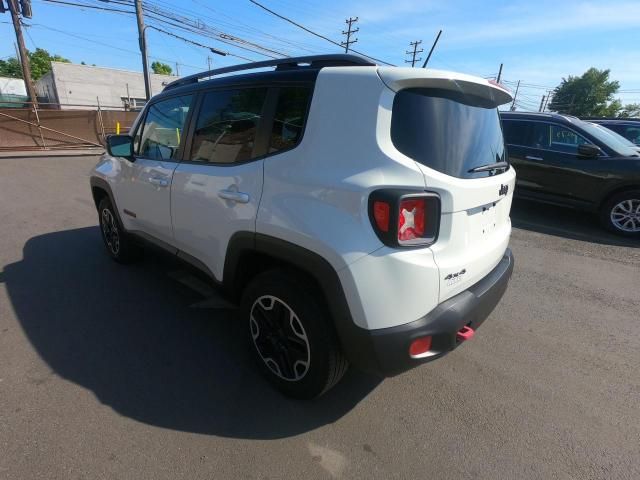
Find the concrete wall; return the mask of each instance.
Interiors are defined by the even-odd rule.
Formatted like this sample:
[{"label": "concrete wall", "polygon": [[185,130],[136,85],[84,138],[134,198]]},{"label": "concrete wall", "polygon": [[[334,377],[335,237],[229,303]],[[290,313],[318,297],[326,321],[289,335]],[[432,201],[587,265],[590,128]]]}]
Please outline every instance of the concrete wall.
[{"label": "concrete wall", "polygon": [[26,96],[27,94],[25,83],[22,79],[18,79],[5,77],[0,77],[0,94],[5,95],[15,95]]},{"label": "concrete wall", "polygon": [[[60,103],[63,109],[76,109],[80,108],[95,109],[99,98],[100,106],[107,108],[122,108],[124,104],[122,99],[127,97],[127,84],[130,98],[144,99],[145,95],[143,73],[59,62],[52,62],[52,71],[36,82],[36,88],[38,94],[48,98],[53,103]],[[168,83],[177,79],[176,76],[159,75],[151,74],[151,85],[152,95],[159,93],[164,89],[163,83]]]}]

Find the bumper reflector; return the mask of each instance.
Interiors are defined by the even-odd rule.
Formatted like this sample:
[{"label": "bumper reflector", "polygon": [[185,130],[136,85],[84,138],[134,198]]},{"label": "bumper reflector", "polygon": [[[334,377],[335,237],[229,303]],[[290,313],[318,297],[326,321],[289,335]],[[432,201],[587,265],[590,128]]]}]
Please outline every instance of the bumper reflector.
[{"label": "bumper reflector", "polygon": [[413,358],[418,358],[424,355],[430,350],[432,341],[432,336],[424,336],[426,337],[421,337],[413,341],[410,346],[409,351],[409,355]]},{"label": "bumper reflector", "polygon": [[472,338],[475,332],[471,327],[465,326],[463,328],[458,331],[456,335],[456,339],[461,342],[464,341],[468,340]]}]

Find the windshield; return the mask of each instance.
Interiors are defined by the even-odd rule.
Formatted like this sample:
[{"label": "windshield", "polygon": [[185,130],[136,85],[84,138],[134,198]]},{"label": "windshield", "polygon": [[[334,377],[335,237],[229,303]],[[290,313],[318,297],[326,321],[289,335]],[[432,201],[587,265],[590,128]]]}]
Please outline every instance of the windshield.
[{"label": "windshield", "polygon": [[593,123],[591,122],[587,122],[590,123],[615,139],[624,145],[635,150],[640,150],[640,146],[636,145],[625,137],[617,133],[602,125]]},{"label": "windshield", "polygon": [[613,132],[606,131],[603,127],[597,126],[590,122],[579,121],[579,126],[583,128],[588,133],[606,145],[616,153],[621,156],[638,156],[638,152],[635,147],[628,145],[612,135]]},{"label": "windshield", "polygon": [[498,111],[481,98],[447,90],[422,88],[401,90],[395,97],[392,112],[391,135],[394,146],[402,153],[422,164],[445,174],[460,178],[471,178],[486,177],[496,173],[496,170],[480,171],[471,171],[475,168],[506,161],[504,142]]}]

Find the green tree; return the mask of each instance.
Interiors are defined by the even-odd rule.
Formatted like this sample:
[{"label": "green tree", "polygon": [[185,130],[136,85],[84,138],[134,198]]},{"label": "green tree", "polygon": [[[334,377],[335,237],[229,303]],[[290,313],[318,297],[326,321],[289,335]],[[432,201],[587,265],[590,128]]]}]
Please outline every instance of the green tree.
[{"label": "green tree", "polygon": [[549,106],[550,111],[577,116],[598,116],[607,117],[616,116],[622,109],[621,101],[612,98],[619,88],[619,82],[609,79],[610,70],[599,70],[595,68],[590,68],[581,76],[570,76],[562,81],[554,90],[554,94]]},{"label": "green tree", "polygon": [[4,77],[17,78],[22,78],[22,70],[20,62],[16,58],[12,57],[6,60],[0,60],[0,76]]},{"label": "green tree", "polygon": [[627,118],[632,117],[640,117],[640,103],[634,103],[632,104],[627,104],[622,110],[619,114],[619,117]]},{"label": "green tree", "polygon": [[[32,79],[37,80],[51,70],[51,61],[65,62],[69,63],[69,60],[59,55],[50,55],[48,51],[38,48],[33,52],[28,51],[28,55],[31,67]],[[0,76],[3,76],[15,78],[22,78],[22,70],[20,61],[16,57],[12,57],[5,61],[0,60]]]},{"label": "green tree", "polygon": [[164,63],[156,61],[154,61],[151,65],[152,70],[156,74],[171,75],[172,73],[172,68],[168,65]]}]

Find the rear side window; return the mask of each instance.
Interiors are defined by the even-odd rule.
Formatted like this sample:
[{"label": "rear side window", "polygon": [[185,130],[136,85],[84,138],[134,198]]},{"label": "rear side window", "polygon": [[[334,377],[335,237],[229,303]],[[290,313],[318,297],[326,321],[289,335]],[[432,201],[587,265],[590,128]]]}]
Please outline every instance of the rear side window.
[{"label": "rear side window", "polygon": [[529,132],[529,126],[528,122],[518,121],[502,120],[505,142],[509,145],[526,146]]},{"label": "rear side window", "polygon": [[273,153],[293,148],[298,144],[301,138],[308,111],[311,94],[311,88],[307,87],[281,87],[279,93],[277,106],[274,119],[269,148],[269,152]]},{"label": "rear side window", "polygon": [[196,123],[191,151],[190,160],[195,161],[223,164],[243,162],[252,159],[256,133],[262,116],[262,112],[267,90],[266,88],[247,88],[241,89],[209,92],[205,94]]},{"label": "rear side window", "polygon": [[147,113],[142,127],[138,129],[138,133],[142,132],[139,139],[137,134],[134,142],[138,150],[138,155],[145,158],[160,160],[170,160],[175,158],[180,145],[184,127],[191,103],[192,95],[187,95],[160,101],[150,106]]},{"label": "rear side window", "polygon": [[419,163],[448,175],[460,178],[473,178],[489,176],[491,172],[470,172],[474,168],[494,163],[506,161],[504,142],[498,110],[491,107],[482,99],[446,90],[421,88],[403,90],[396,94],[393,105],[391,125],[391,136],[393,143],[398,150]]}]

